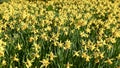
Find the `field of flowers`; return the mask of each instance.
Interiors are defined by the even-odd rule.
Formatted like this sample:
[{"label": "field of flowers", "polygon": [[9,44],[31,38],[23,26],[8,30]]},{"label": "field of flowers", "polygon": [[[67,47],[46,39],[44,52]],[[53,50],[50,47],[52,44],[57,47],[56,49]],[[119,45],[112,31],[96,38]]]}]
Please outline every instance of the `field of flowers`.
[{"label": "field of flowers", "polygon": [[3,2],[0,6],[0,68],[120,68],[120,0],[64,0],[40,1],[36,1],[32,2],[23,0],[14,0],[7,2]]}]

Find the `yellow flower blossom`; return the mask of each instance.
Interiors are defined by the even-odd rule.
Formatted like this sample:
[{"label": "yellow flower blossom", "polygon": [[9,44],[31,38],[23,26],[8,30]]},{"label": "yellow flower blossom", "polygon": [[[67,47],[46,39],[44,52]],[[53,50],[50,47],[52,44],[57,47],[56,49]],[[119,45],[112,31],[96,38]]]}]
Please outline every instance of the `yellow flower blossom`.
[{"label": "yellow flower blossom", "polygon": [[31,37],[29,38],[29,42],[31,42],[35,39],[32,37]]},{"label": "yellow flower blossom", "polygon": [[79,57],[77,56],[80,56],[79,52],[81,51],[74,51],[74,53],[73,57],[75,56]]},{"label": "yellow flower blossom", "polygon": [[6,45],[6,41],[5,43],[1,38],[0,41],[0,46],[5,46]]},{"label": "yellow flower blossom", "polygon": [[67,37],[68,33],[66,30],[64,33]]},{"label": "yellow flower blossom", "polygon": [[120,30],[116,30],[113,34],[114,37],[119,38],[120,36]]},{"label": "yellow flower blossom", "polygon": [[93,54],[94,58],[98,58],[99,56],[99,52],[94,52]]},{"label": "yellow flower blossom", "polygon": [[54,46],[57,46],[58,45],[58,41],[53,41]]},{"label": "yellow flower blossom", "polygon": [[30,60],[28,58],[26,62],[24,62],[27,68],[30,68],[32,65],[33,60]]},{"label": "yellow flower blossom", "polygon": [[47,26],[47,28],[45,30],[51,31],[52,27],[51,29],[51,26]]},{"label": "yellow flower blossom", "polygon": [[4,52],[2,51],[0,51],[0,57],[3,57],[4,56]]},{"label": "yellow flower blossom", "polygon": [[23,12],[22,14],[24,20],[27,16],[27,11],[26,10],[24,11]]},{"label": "yellow flower blossom", "polygon": [[51,53],[47,56],[49,56],[51,61],[53,61],[54,58],[58,56],[56,56],[52,53],[54,52],[49,52]]},{"label": "yellow flower blossom", "polygon": [[89,62],[91,57],[85,53],[82,53],[82,58],[85,58],[87,63],[88,62]]},{"label": "yellow flower blossom", "polygon": [[99,55],[102,60],[104,57],[104,53],[106,52],[101,52],[103,53],[99,53],[101,54]]},{"label": "yellow flower blossom", "polygon": [[105,63],[112,64],[113,62],[111,61],[115,59],[110,59],[108,58],[105,62]]},{"label": "yellow flower blossom", "polygon": [[113,48],[112,45],[107,45],[108,50],[112,49]]},{"label": "yellow flower blossom", "polygon": [[3,19],[7,20],[8,21],[10,17],[8,13],[6,13],[5,15],[4,13]]},{"label": "yellow flower blossom", "polygon": [[90,50],[92,51],[96,48],[95,45],[90,45]]},{"label": "yellow flower blossom", "polygon": [[89,62],[91,57],[87,55],[86,58],[86,62]]},{"label": "yellow flower blossom", "polygon": [[119,56],[115,57],[119,60],[120,60],[120,54],[117,55]]},{"label": "yellow flower blossom", "polygon": [[82,45],[85,45],[86,43],[83,39],[81,42]]},{"label": "yellow flower blossom", "polygon": [[82,58],[86,58],[87,54],[86,53],[82,53]]},{"label": "yellow flower blossom", "polygon": [[87,23],[85,20],[81,19],[80,21],[79,19],[78,25],[81,26],[85,26]]},{"label": "yellow flower blossom", "polygon": [[15,47],[19,50],[21,50],[22,49],[20,44],[18,43],[19,44]]},{"label": "yellow flower blossom", "polygon": [[58,47],[61,47],[59,48],[63,47],[64,43],[63,44],[60,40],[60,42],[58,42]]},{"label": "yellow flower blossom", "polygon": [[120,66],[117,66],[117,68],[120,68]]},{"label": "yellow flower blossom", "polygon": [[7,65],[7,64],[6,60],[2,60],[2,64],[3,66]]},{"label": "yellow flower blossom", "polygon": [[[120,0],[97,0],[99,1],[93,0],[79,0],[81,1],[75,0],[55,0],[47,1],[49,0],[44,1],[28,0],[30,1],[22,0],[12,0],[9,2],[5,2],[1,4],[0,5],[0,62],[0,66],[13,68],[17,64],[12,61],[18,62],[18,65],[20,60],[20,59],[27,62],[20,62],[20,64],[24,65],[20,67],[22,68],[26,67],[29,68],[34,67],[32,68],[36,68],[40,65],[37,64],[32,65],[33,60],[28,59],[33,57],[35,64],[39,58],[43,60],[41,61],[40,62],[41,66],[40,67],[46,68],[50,66],[51,67],[58,65],[59,68],[59,65],[63,67],[61,62],[65,61],[66,63],[64,67],[69,68],[75,63],[80,60],[78,60],[75,60],[72,64],[68,63],[73,61],[75,56],[76,58],[77,59],[78,59],[79,56],[86,61],[82,63],[83,66],[79,65],[79,66],[77,64],[73,67],[80,67],[84,67],[84,63],[87,65],[90,64],[86,62],[92,62],[100,64],[104,61],[108,67],[111,67],[107,64],[113,64],[113,67],[119,67],[120,54],[116,55],[118,56],[113,56],[114,52],[118,53],[119,51],[119,42],[118,44],[120,36],[120,8]],[[22,57],[25,58],[19,57],[21,53],[25,54],[26,57]],[[9,55],[13,57],[10,59],[5,56]],[[67,63],[65,57],[68,57],[69,61]],[[116,60],[118,60],[113,62],[114,59],[110,59],[111,56]],[[8,59],[9,59],[10,64],[6,64]],[[110,54],[107,52],[111,52],[112,50],[112,53]],[[57,61],[53,59],[57,59],[59,61]],[[54,64],[54,63],[58,62],[58,64]],[[24,48],[22,44],[26,45],[24,46]],[[43,59],[44,57],[48,59]],[[95,64],[91,64],[91,66],[93,65]],[[104,68],[104,64],[102,67]],[[108,59],[104,59],[107,58],[108,56]],[[9,53],[12,52],[14,53]],[[59,58],[54,58],[57,57]],[[60,64],[59,63],[60,60]]]},{"label": "yellow flower blossom", "polygon": [[39,58],[40,57],[39,53],[35,53],[34,56],[34,58]]},{"label": "yellow flower blossom", "polygon": [[44,68],[43,67],[47,68],[50,63],[48,59],[42,59],[44,60],[40,61],[42,64],[40,68]]},{"label": "yellow flower blossom", "polygon": [[104,33],[104,29],[102,27],[99,32],[99,34],[101,37]]},{"label": "yellow flower blossom", "polygon": [[90,28],[87,28],[86,31],[88,33],[92,32],[91,31]]},{"label": "yellow flower blossom", "polygon": [[106,41],[101,39],[100,41],[97,41],[97,46],[102,47],[107,43],[104,42]]},{"label": "yellow flower blossom", "polygon": [[24,23],[23,22],[21,29],[24,30],[28,28],[28,24]]},{"label": "yellow flower blossom", "polygon": [[19,57],[18,59],[16,53],[14,57],[13,56],[13,61],[19,62]]},{"label": "yellow flower blossom", "polygon": [[55,34],[56,33],[52,33],[52,35],[51,40],[56,41],[60,38],[57,37],[59,37],[59,33]]},{"label": "yellow flower blossom", "polygon": [[64,46],[65,51],[66,49],[70,49],[71,45],[71,41],[70,40],[66,40],[65,43],[65,48]]},{"label": "yellow flower blossom", "polygon": [[80,36],[83,37],[89,37],[87,36],[89,35],[84,32],[80,32]]},{"label": "yellow flower blossom", "polygon": [[42,33],[44,34],[41,34],[41,38],[45,40],[46,42],[48,39],[48,37],[46,33]]},{"label": "yellow flower blossom", "polygon": [[0,41],[0,57],[3,57],[4,56],[5,46],[3,46],[7,44],[1,40]]},{"label": "yellow flower blossom", "polygon": [[40,46],[39,44],[38,46],[38,44],[34,42],[33,45],[36,52],[39,52]]},{"label": "yellow flower blossom", "polygon": [[69,68],[74,65],[72,64],[71,64],[68,62],[67,61],[66,68]]},{"label": "yellow flower blossom", "polygon": [[107,42],[116,43],[116,38],[108,37],[110,38],[106,38]]},{"label": "yellow flower blossom", "polygon": [[99,63],[99,59],[95,59],[94,63],[95,61],[95,63]]}]

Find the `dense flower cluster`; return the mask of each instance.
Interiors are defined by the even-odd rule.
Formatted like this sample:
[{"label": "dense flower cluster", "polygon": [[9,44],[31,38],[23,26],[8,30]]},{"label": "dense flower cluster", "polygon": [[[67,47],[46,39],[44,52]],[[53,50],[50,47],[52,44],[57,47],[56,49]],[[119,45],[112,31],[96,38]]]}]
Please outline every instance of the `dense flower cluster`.
[{"label": "dense flower cluster", "polygon": [[72,68],[70,67],[79,68],[113,68],[120,67],[120,1],[118,0],[79,0],[81,1],[75,0],[63,0],[43,1],[39,1],[31,2],[23,0],[13,0],[5,4],[5,2],[1,4],[0,5],[0,68],[40,68]]}]

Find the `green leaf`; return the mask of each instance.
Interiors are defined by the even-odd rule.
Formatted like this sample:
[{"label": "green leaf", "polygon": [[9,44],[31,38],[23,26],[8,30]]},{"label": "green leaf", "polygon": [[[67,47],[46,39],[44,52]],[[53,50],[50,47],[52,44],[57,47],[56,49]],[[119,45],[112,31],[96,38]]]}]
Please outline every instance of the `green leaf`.
[{"label": "green leaf", "polygon": [[48,11],[52,11],[53,9],[53,7],[54,6],[50,5],[45,9]]}]

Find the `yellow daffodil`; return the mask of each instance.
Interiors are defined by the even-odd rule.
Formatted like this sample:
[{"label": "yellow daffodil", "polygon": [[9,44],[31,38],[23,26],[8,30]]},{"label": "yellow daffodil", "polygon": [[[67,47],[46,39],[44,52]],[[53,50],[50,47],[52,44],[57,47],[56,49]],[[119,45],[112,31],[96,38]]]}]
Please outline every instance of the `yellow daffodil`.
[{"label": "yellow daffodil", "polygon": [[39,58],[41,56],[37,53],[35,53],[34,56],[35,58]]},{"label": "yellow daffodil", "polygon": [[98,63],[100,62],[99,59],[94,59],[96,60],[93,62]]},{"label": "yellow daffodil", "polygon": [[41,34],[41,38],[47,41],[48,39],[48,37],[46,33],[42,33],[44,34]]},{"label": "yellow daffodil", "polygon": [[[75,68],[77,67],[84,67],[84,63],[87,65],[91,64],[91,66],[95,64],[100,64],[104,62],[108,64],[106,64],[102,66],[98,66],[104,68],[105,66],[110,67],[109,64],[111,64],[113,68],[116,67],[120,68],[119,67],[120,54],[113,56],[114,52],[119,53],[119,49],[120,27],[120,8],[120,0],[67,0],[52,0],[50,1],[46,0],[42,1],[32,0],[12,0],[8,2],[4,2],[0,4],[0,63],[0,67],[8,67],[13,68],[13,67],[17,68],[17,66],[23,68],[26,66],[28,68],[32,68],[30,67],[37,68],[37,67],[44,68],[50,68],[58,66],[56,67],[63,67],[63,62],[67,62],[66,63],[64,67],[69,68],[75,64]],[[82,62],[82,66],[81,66],[81,62],[78,66],[76,63],[78,61],[79,57],[87,62]],[[40,60],[41,58],[42,60],[40,62],[41,66],[35,63]],[[7,55],[12,56],[12,59],[6,58],[9,56]],[[10,63],[8,65],[7,63],[8,59]],[[24,61],[26,62],[19,62],[20,60]],[[30,58],[34,58],[32,60],[28,59]],[[69,62],[71,62],[73,63],[71,65]],[[26,54],[22,56],[21,57],[22,54]],[[70,61],[68,62],[65,61],[68,60]],[[71,61],[75,60],[75,62],[73,62]],[[24,66],[19,66],[22,64]],[[94,62],[92,65],[92,61]],[[107,53],[110,52],[112,53]],[[107,58],[109,59],[104,59]],[[34,59],[34,64],[33,62]],[[18,63],[13,63],[16,62]]]},{"label": "yellow daffodil", "polygon": [[19,57],[18,59],[16,53],[14,57],[13,56],[13,61],[19,62]]},{"label": "yellow daffodil", "polygon": [[26,67],[29,68],[33,65],[32,64],[33,60],[26,59],[28,60],[25,62]]},{"label": "yellow daffodil", "polygon": [[115,57],[119,60],[120,60],[120,54],[117,55],[119,56]]},{"label": "yellow daffodil", "polygon": [[2,64],[3,66],[7,65],[7,64],[6,60],[2,60]]},{"label": "yellow daffodil", "polygon": [[33,45],[36,52],[39,52],[40,46],[39,44],[38,46],[38,44],[34,42]]},{"label": "yellow daffodil", "polygon": [[82,58],[86,58],[87,56],[88,55],[84,52],[83,54],[82,52]]},{"label": "yellow daffodil", "polygon": [[31,37],[29,38],[29,42],[31,42],[35,39],[32,37]]},{"label": "yellow daffodil", "polygon": [[99,56],[99,52],[94,52],[93,54],[94,58],[98,58]]},{"label": "yellow daffodil", "polygon": [[66,49],[70,49],[71,45],[72,44],[70,40],[66,40],[65,43],[65,48],[64,46],[65,51]]},{"label": "yellow daffodil", "polygon": [[55,57],[58,57],[54,55],[53,52],[49,52],[51,53],[47,56],[49,56],[51,61],[53,61]]},{"label": "yellow daffodil", "polygon": [[3,57],[4,56],[4,52],[2,51],[0,51],[0,57]]},{"label": "yellow daffodil", "polygon": [[111,61],[115,59],[110,59],[108,58],[105,62],[105,63],[112,64],[113,62]]},{"label": "yellow daffodil", "polygon": [[69,68],[74,65],[72,64],[71,64],[68,62],[67,61],[66,68]]},{"label": "yellow daffodil", "polygon": [[103,53],[99,53],[101,54],[99,55],[102,60],[104,57],[104,53],[106,52],[101,52]]},{"label": "yellow daffodil", "polygon": [[108,50],[111,50],[113,48],[112,45],[107,45]]},{"label": "yellow daffodil", "polygon": [[79,52],[80,54],[80,51],[74,51],[74,53],[73,57],[75,56],[79,57],[77,56],[80,56]]},{"label": "yellow daffodil", "polygon": [[18,43],[19,44],[15,47],[19,50],[23,49],[21,48],[22,46]]},{"label": "yellow daffodil", "polygon": [[40,68],[44,68],[43,67],[47,68],[50,63],[48,59],[42,59],[44,60],[40,61],[42,64]]},{"label": "yellow daffodil", "polygon": [[86,58],[86,62],[89,62],[91,57],[87,55]]},{"label": "yellow daffodil", "polygon": [[61,40],[59,43],[58,41],[58,47],[62,48],[64,44],[63,42],[62,44]]}]

